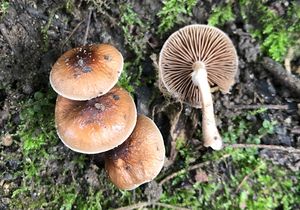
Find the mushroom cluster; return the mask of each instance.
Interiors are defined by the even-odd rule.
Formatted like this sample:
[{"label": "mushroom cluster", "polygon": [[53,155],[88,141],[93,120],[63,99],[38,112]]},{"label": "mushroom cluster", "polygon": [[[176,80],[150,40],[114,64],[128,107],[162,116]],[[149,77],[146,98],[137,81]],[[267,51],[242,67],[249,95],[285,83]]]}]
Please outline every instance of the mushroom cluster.
[{"label": "mushroom cluster", "polygon": [[105,152],[105,167],[112,182],[121,189],[126,189],[131,190],[146,182],[150,181],[155,178],[163,167],[165,152],[164,142],[161,133],[153,121],[144,115],[137,116],[136,106],[132,97],[127,91],[116,85],[119,77],[123,68],[123,55],[114,47],[107,44],[94,44],[86,46],[72,49],[64,53],[55,63],[50,73],[50,83],[52,87],[58,94],[55,110],[55,123],[58,135],[62,142],[69,148],[74,151],[86,154],[95,154]]}]

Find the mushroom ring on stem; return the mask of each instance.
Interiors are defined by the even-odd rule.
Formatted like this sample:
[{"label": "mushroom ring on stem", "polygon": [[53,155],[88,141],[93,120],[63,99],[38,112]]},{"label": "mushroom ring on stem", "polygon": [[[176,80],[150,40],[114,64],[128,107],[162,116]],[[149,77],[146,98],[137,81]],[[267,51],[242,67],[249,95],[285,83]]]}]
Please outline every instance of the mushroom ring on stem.
[{"label": "mushroom ring on stem", "polygon": [[105,95],[86,101],[76,101],[65,98],[61,96],[58,96],[55,110],[55,122],[58,135],[64,144],[71,149],[77,152],[88,154],[93,154],[107,151],[112,149],[123,143],[131,134],[135,126],[137,118],[136,108],[133,100],[129,93],[123,89],[116,86]]},{"label": "mushroom ring on stem", "polygon": [[234,45],[228,36],[219,29],[211,26],[194,24],[187,26],[172,34],[165,43],[160,53],[159,66],[159,74],[163,84],[172,95],[180,100],[185,102],[196,108],[202,108],[202,126],[204,146],[219,150],[222,148],[222,139],[216,126],[214,115],[213,103],[210,90],[210,86],[218,86],[223,93],[228,93],[234,82],[234,78],[238,68],[238,57]]},{"label": "mushroom ring on stem", "polygon": [[165,156],[165,150],[163,138],[159,130],[153,121],[149,118],[143,115],[139,115],[138,117],[136,126],[133,132],[130,136],[124,143],[113,150],[109,151],[105,161],[105,167],[112,182],[120,189],[132,190],[144,183],[151,181],[157,176],[163,167]]},{"label": "mushroom ring on stem", "polygon": [[106,44],[94,44],[91,45],[75,48],[64,53],[55,63],[50,73],[50,83],[53,89],[60,95],[66,98],[74,100],[88,100],[104,94],[116,85],[117,82],[123,68],[123,57],[119,51],[113,46]]}]

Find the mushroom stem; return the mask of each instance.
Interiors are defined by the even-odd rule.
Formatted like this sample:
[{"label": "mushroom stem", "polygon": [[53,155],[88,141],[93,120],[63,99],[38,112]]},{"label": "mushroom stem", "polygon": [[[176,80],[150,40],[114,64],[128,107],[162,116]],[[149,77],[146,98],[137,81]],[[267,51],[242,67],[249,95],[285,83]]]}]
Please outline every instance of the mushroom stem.
[{"label": "mushroom stem", "polygon": [[196,61],[193,65],[192,82],[193,80],[194,85],[198,86],[198,87],[200,91],[201,102],[203,112],[202,117],[202,127],[204,146],[206,147],[210,147],[215,150],[220,150],[222,147],[222,139],[220,135],[216,126],[216,124],[214,116],[214,111],[212,98],[210,90],[210,88],[207,77],[207,72],[204,63],[200,61]]}]

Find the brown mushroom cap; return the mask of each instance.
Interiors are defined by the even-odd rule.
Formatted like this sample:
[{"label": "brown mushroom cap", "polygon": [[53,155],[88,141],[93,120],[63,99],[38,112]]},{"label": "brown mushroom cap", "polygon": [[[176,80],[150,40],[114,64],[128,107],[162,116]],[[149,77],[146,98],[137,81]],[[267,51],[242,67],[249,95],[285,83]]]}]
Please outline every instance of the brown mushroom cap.
[{"label": "brown mushroom cap", "polygon": [[165,149],[162,135],[153,121],[144,115],[139,115],[136,126],[132,134],[123,144],[111,151],[109,153],[105,161],[105,167],[112,182],[120,189],[132,190],[142,184],[150,181],[156,177],[162,168],[163,166],[165,155]]},{"label": "brown mushroom cap", "polygon": [[195,107],[200,108],[201,106],[201,102],[200,93],[198,87],[194,85],[191,79],[191,75],[193,71],[193,64],[197,61],[203,62],[207,71],[208,81],[211,86],[216,85],[220,88],[221,91],[227,93],[234,82],[234,78],[238,67],[238,57],[234,45],[227,35],[216,27],[195,24],[184,27],[171,35],[165,43],[161,51],[159,62],[160,78],[167,89],[172,95],[180,100],[184,101]]},{"label": "brown mushroom cap", "polygon": [[72,49],[64,53],[55,63],[50,73],[50,83],[53,89],[61,96],[74,100],[87,100],[107,93],[117,82],[123,67],[123,58],[120,52],[113,46],[106,44],[96,44]]},{"label": "brown mushroom cap", "polygon": [[57,128],[57,132],[60,138],[66,146],[75,151],[88,154],[93,154],[103,152],[111,149],[123,143],[129,136],[132,132],[135,126],[137,118],[136,108],[133,100],[127,91],[119,87],[115,87],[105,95],[86,101],[76,101],[65,98],[61,96],[58,96],[55,110],[55,123]]}]

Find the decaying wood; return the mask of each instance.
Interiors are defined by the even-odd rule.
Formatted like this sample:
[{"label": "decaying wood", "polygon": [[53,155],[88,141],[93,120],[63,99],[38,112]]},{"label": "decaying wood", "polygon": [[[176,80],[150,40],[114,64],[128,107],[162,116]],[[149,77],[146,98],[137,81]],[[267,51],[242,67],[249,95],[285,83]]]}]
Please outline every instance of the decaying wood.
[{"label": "decaying wood", "polygon": [[178,150],[176,148],[176,141],[181,134],[182,136],[182,132],[176,132],[177,125],[179,121],[179,119],[183,109],[183,104],[180,103],[180,109],[170,121],[171,121],[170,135],[171,135],[172,140],[171,145],[170,156],[166,162],[165,163],[165,167],[168,167],[172,165],[175,161],[178,154]]},{"label": "decaying wood", "polygon": [[153,107],[152,114],[152,119],[154,119],[156,113],[164,112],[167,113],[169,119],[170,125],[170,154],[167,158],[164,165],[167,168],[173,164],[177,156],[178,152],[176,148],[176,141],[178,138],[187,139],[185,132],[186,131],[184,126],[180,126],[180,118],[182,114],[184,104],[180,103],[165,103],[163,104],[158,104]]},{"label": "decaying wood", "polygon": [[296,93],[299,98],[300,96],[300,79],[295,76],[284,69],[281,64],[280,64],[268,57],[264,57],[262,63],[264,67],[264,68],[274,75],[274,77],[278,79],[278,83],[279,82],[284,86],[290,89],[291,91]]}]

